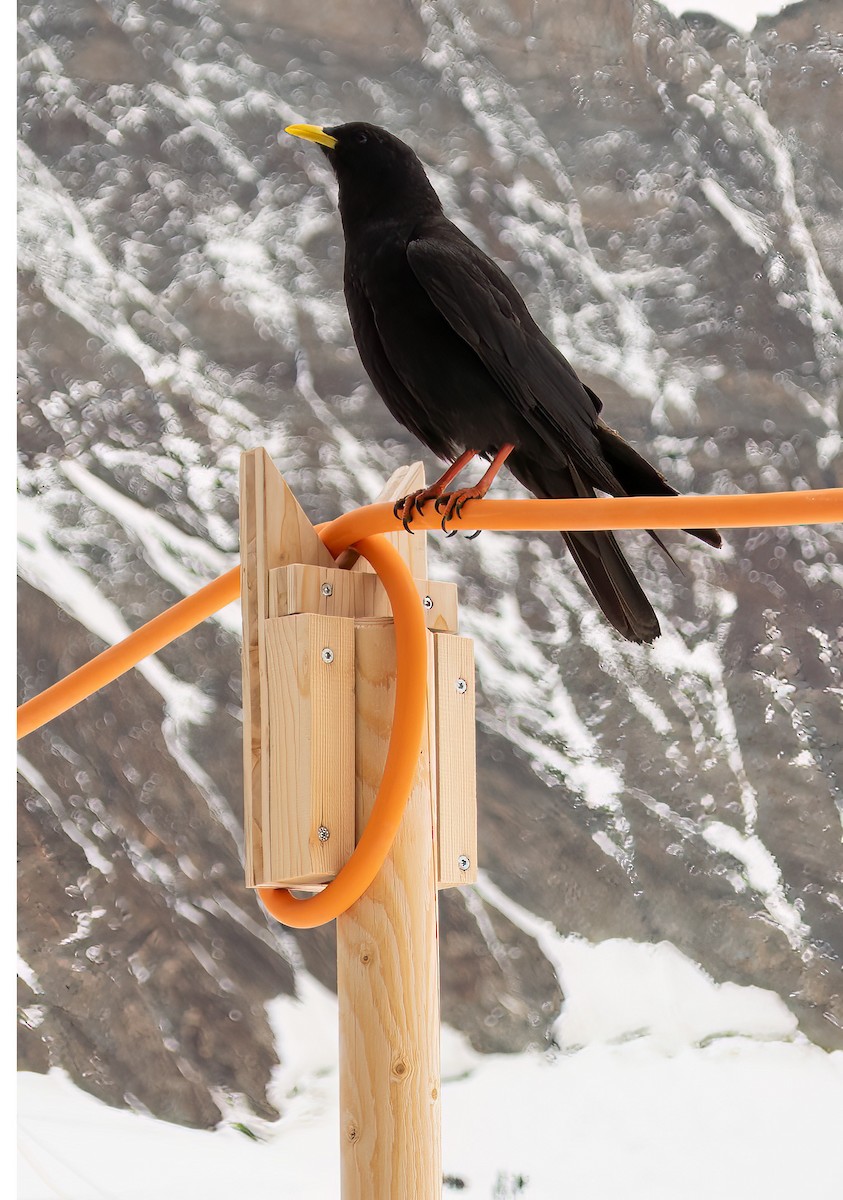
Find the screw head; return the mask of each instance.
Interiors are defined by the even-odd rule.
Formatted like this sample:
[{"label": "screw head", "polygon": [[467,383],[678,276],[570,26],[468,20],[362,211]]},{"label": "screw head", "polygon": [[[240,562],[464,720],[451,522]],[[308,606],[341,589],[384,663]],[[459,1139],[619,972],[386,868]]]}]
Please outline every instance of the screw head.
[{"label": "screw head", "polygon": [[468,685],[465,679],[460,676],[456,681],[455,685],[456,691],[460,694],[466,694]]},{"label": "screw head", "polygon": [[458,859],[458,866],[460,870],[464,872],[468,870],[471,864],[469,857],[465,855],[461,855]]},{"label": "screw head", "polygon": [[334,653],[332,649],[326,646],[321,652],[321,659],[327,664],[331,664],[334,660]]},{"label": "screw head", "polygon": [[320,825],[317,831],[318,837],[321,842],[326,842],[330,836],[330,832],[328,828],[323,825]]},{"label": "screw head", "polygon": [[433,600],[429,595],[425,595],[423,599],[423,605],[425,609],[430,610],[433,608]]},{"label": "screw head", "polygon": [[333,593],[333,585],[328,582],[324,582],[321,586],[321,591],[322,595],[326,597],[330,597]]}]

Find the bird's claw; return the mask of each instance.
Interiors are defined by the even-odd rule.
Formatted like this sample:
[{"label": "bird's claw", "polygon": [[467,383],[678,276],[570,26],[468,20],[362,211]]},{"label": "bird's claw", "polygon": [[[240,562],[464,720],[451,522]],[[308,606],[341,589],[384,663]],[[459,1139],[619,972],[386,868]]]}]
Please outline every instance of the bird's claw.
[{"label": "bird's claw", "polygon": [[[435,505],[437,512],[443,512],[441,524],[442,531],[450,538],[458,532],[458,529],[448,530],[448,524],[452,521],[461,519],[464,506],[471,500],[480,498],[480,494],[473,489],[464,489],[464,490],[445,494],[438,498]],[[479,530],[469,536],[472,538],[478,536]]]},{"label": "bird's claw", "polygon": [[403,497],[396,501],[393,508],[393,513],[396,518],[401,520],[404,530],[413,536],[415,531],[411,528],[411,524],[416,514],[422,517],[425,505],[433,496],[429,491],[421,490]]},{"label": "bird's claw", "polygon": [[[438,495],[423,491],[412,493],[395,502],[393,509],[394,516],[400,520],[406,532],[414,534],[411,524],[415,514],[423,515],[424,505],[433,498],[436,512],[442,515],[441,530],[449,537],[454,537],[460,530],[447,528],[450,522],[461,518],[464,505],[470,500],[478,498],[478,493],[470,488],[463,491],[448,492]],[[470,537],[477,537],[479,530]]]},{"label": "bird's claw", "polygon": [[413,515],[413,497],[410,495],[398,499],[393,506],[393,514],[396,519],[400,519],[404,529],[409,535],[414,535],[414,531],[410,526]]}]

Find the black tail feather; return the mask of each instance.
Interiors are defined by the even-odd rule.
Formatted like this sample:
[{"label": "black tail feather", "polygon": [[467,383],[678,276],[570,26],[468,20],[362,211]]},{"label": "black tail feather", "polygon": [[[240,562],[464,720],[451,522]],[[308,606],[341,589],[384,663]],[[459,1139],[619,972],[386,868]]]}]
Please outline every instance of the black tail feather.
[{"label": "black tail feather", "polygon": [[563,532],[563,537],[577,565],[603,613],[618,632],[629,641],[651,643],[661,632],[656,614],[623,555],[613,534],[606,532]]}]

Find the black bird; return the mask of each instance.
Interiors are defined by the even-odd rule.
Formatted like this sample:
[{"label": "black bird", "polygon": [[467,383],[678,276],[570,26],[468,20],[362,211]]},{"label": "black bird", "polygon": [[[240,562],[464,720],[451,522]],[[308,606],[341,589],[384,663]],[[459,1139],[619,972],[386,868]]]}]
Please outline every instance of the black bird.
[{"label": "black bird", "polygon": [[[381,127],[357,122],[327,128],[293,124],[285,132],[320,144],[338,179],[340,212],[345,240],[344,290],[353,333],[364,367],[391,413],[436,455],[452,463],[438,481],[398,502],[396,511],[406,524],[432,499],[446,524],[469,499],[483,497],[503,464],[538,498],[592,497],[597,489],[612,496],[677,494],[662,475],[601,418],[602,402],[536,325],[518,291],[493,261],[449,221],[417,155],[407,145]],[[657,617],[611,532],[562,532],[569,549],[604,614],[619,633],[633,642],[651,642],[660,632]],[[477,486],[448,491],[457,474],[478,454],[491,462]],[[721,545],[715,530],[689,530],[708,544]]]}]

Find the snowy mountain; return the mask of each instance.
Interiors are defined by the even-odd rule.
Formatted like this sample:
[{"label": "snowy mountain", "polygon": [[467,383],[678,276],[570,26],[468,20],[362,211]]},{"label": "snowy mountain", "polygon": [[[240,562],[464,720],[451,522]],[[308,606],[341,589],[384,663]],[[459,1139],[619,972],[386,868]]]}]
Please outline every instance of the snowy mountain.
[{"label": "snowy mountain", "polygon": [[[423,159],[450,215],[507,270],[550,335],[604,400],[609,421],[654,458],[676,487],[701,494],[840,486],[843,244],[843,3],[809,0],[759,22],[749,39],[700,14],[679,18],[644,0],[491,0],[483,7],[442,0],[209,1],[70,0],[21,6],[20,145],[20,676],[26,699],[237,561],[237,468],[242,449],[264,445],[315,522],[371,499],[397,462],[420,454],[374,394],[353,347],[341,293],[342,248],[332,175],[316,149],[278,135],[290,121],[374,120],[406,138]],[[603,622],[556,536],[484,534],[476,541],[432,539],[432,574],[456,581],[477,657],[480,840],[488,887],[442,893],[443,1016],[481,1052],[513,1052],[556,1040],[563,997],[557,967],[523,911],[588,940],[670,941],[717,980],[776,991],[806,1036],[827,1049],[843,1046],[841,529],[800,527],[728,532],[721,553],[669,536],[679,570],[642,533],[623,540],[666,631],[651,649],[622,643]],[[313,976],[330,989],[335,979],[331,930],[292,934],[272,924],[242,881],[239,613],[235,605],[20,745],[21,1066],[39,1073],[58,1065],[95,1097],[189,1125],[213,1126],[231,1095],[270,1119],[277,1046],[265,1005]]]}]

